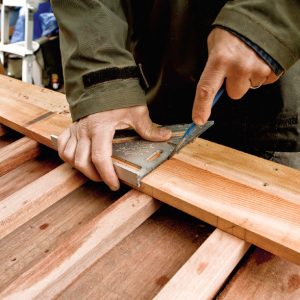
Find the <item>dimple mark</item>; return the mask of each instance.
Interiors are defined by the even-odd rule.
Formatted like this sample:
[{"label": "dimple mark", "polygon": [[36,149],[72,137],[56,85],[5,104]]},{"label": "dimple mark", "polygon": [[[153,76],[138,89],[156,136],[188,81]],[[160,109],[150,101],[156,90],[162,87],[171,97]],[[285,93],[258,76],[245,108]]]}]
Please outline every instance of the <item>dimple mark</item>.
[{"label": "dimple mark", "polygon": [[162,287],[163,286],[171,279],[167,276],[165,275],[162,276],[156,279],[156,284]]},{"label": "dimple mark", "polygon": [[254,253],[254,255],[253,255],[256,265],[260,265],[269,261],[272,259],[273,259],[274,255],[269,252],[259,249],[257,249]]},{"label": "dimple mark", "polygon": [[201,262],[198,268],[198,273],[201,274],[206,268],[208,264],[205,262]]},{"label": "dimple mark", "polygon": [[294,274],[290,276],[288,282],[288,292],[290,292],[291,293],[300,288],[300,275],[296,274]]},{"label": "dimple mark", "polygon": [[48,228],[49,224],[45,223],[43,224],[39,227],[41,231],[42,230],[46,230],[44,229]]}]

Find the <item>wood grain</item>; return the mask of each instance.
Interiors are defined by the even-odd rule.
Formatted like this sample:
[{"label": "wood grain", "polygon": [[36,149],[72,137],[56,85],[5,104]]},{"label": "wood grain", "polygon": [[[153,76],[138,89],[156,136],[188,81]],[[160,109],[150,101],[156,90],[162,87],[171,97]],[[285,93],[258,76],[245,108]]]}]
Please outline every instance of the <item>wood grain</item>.
[{"label": "wood grain", "polygon": [[175,159],[172,159],[167,161],[143,179],[142,182],[141,190],[153,197],[203,220],[208,223],[219,228],[244,240],[300,265],[300,221],[299,217],[300,213],[300,195],[298,195],[299,203],[295,203],[295,197],[290,201],[260,191],[191,165]]},{"label": "wood grain", "polygon": [[70,117],[69,107],[66,98],[64,94],[56,92],[52,90],[27,83],[17,79],[8,76],[4,76],[0,75],[0,94],[9,96],[11,98],[17,99],[21,101],[26,104],[34,105],[48,111],[56,112],[56,113]]},{"label": "wood grain", "polygon": [[[59,166],[62,162],[54,155],[50,151],[46,151],[43,148],[42,154],[38,157],[27,162],[6,174],[0,177],[0,201],[11,195],[20,189],[41,177],[52,170]],[[26,176],[23,175],[26,174]]]},{"label": "wood grain", "polygon": [[86,225],[72,235],[69,240],[60,246],[43,260],[21,276],[3,291],[0,295],[1,299],[16,299],[20,297],[23,299],[31,299],[38,297],[41,299],[52,299],[56,296],[83,271],[112,248],[120,241],[137,227],[159,208],[159,204],[150,197],[133,190],[132,190],[117,201],[102,213]]},{"label": "wood grain", "polygon": [[0,149],[0,176],[1,176],[19,166],[25,162],[30,160],[36,157],[40,154],[40,148],[39,144],[35,141],[26,137],[20,139],[3,148]]},{"label": "wood grain", "polygon": [[[109,206],[117,199],[125,193],[124,189],[118,192],[112,192],[102,183],[88,182],[53,205],[36,216],[4,238],[0,240],[0,292],[4,289],[21,275],[43,259],[63,243],[80,228],[84,226]],[[44,163],[40,161],[40,168],[41,172],[47,172],[47,168]]]},{"label": "wood grain", "polygon": [[76,171],[66,164],[63,164],[35,181],[27,185],[12,195],[4,199],[0,203],[0,238],[2,238],[50,206],[83,184],[87,179]]},{"label": "wood grain", "polygon": [[154,298],[156,300],[180,299],[184,300],[203,299],[213,299],[238,263],[250,247],[250,244],[218,229],[216,229],[191,257],[175,275]]},{"label": "wood grain", "polygon": [[300,299],[300,266],[291,263],[259,248],[255,248],[247,259],[243,261],[236,273],[228,283],[222,292],[217,297],[218,300],[237,300],[241,299],[246,300],[274,299],[277,300],[286,299],[293,300]]},{"label": "wood grain", "polygon": [[299,203],[300,185],[300,171],[256,156],[247,154],[225,146],[219,145],[203,139],[197,139],[192,143],[182,149],[179,154],[175,155],[175,158],[184,162],[232,180],[246,185],[267,193],[290,200],[294,199],[295,203]]},{"label": "wood grain", "polygon": [[79,295],[83,295],[87,299],[93,300],[104,299],[120,299],[124,300],[139,299],[152,299],[198,248],[206,239],[214,229],[203,222],[169,206],[163,206],[152,216],[93,265],[79,276],[76,280],[61,293],[57,300],[70,299],[77,299]]}]

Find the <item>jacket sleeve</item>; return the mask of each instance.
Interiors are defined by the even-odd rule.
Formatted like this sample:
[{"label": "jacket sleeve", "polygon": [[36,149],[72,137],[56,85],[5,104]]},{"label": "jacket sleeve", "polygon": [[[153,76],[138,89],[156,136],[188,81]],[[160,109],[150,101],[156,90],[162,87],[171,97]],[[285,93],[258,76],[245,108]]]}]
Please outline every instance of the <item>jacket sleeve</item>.
[{"label": "jacket sleeve", "polygon": [[266,0],[229,0],[224,6],[215,20],[214,25],[224,26],[240,34],[250,40],[261,48],[286,70],[290,68],[300,57],[300,0],[289,0],[291,1],[281,0],[272,1]]},{"label": "jacket sleeve", "polygon": [[113,1],[109,0],[104,1],[87,0],[83,1],[73,0],[51,0],[52,7],[60,28],[60,42],[67,100],[68,100],[73,121],[94,113],[119,108],[146,104],[145,94],[138,79],[136,64],[132,55],[126,48],[128,26],[125,17],[120,0]]}]

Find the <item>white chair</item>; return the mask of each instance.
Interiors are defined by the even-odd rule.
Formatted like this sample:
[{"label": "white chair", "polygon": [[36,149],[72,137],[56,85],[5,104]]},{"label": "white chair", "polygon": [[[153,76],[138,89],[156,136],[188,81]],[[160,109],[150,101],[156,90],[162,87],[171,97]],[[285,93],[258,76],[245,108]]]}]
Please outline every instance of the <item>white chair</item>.
[{"label": "white chair", "polygon": [[[5,58],[6,54],[13,54],[22,57],[22,81],[30,83],[34,83],[38,85],[42,85],[42,71],[37,62],[34,54],[39,48],[39,44],[32,40],[33,36],[33,28],[34,24],[33,20],[33,16],[35,12],[38,8],[39,4],[48,0],[2,0],[1,11],[1,31],[0,54],[0,58],[3,66],[5,62]],[[25,40],[21,42],[13,43],[9,43],[9,8],[14,6],[21,7],[25,8]],[[35,73],[35,77],[33,79],[33,73]]]}]

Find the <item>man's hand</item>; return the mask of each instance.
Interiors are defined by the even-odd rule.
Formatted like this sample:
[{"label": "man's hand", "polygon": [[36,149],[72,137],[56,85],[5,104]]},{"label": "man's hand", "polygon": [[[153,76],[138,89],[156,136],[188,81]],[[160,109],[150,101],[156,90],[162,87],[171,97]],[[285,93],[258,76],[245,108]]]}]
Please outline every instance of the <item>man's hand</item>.
[{"label": "man's hand", "polygon": [[152,122],[149,115],[147,106],[136,106],[134,107],[126,108],[96,113],[88,116],[74,123],[61,134],[58,139],[58,151],[61,158],[80,171],[89,178],[95,181],[99,181],[103,180],[113,191],[119,189],[119,181],[114,169],[112,162],[112,141],[114,136],[115,130],[131,127],[136,130],[139,135],[145,139],[153,141],[164,141],[170,139],[172,132],[166,129],[156,127]]},{"label": "man's hand", "polygon": [[209,118],[214,97],[226,78],[226,88],[228,96],[234,99],[239,99],[247,92],[249,88],[272,83],[279,78],[271,69],[255,52],[236,36],[223,29],[214,28],[208,38],[208,60],[198,83],[194,103],[192,115],[193,121],[197,124],[204,124]]}]

